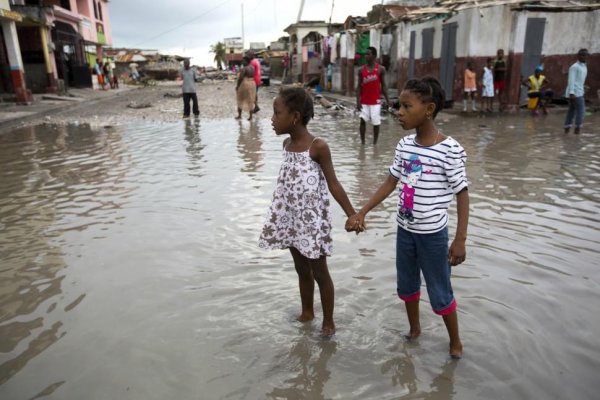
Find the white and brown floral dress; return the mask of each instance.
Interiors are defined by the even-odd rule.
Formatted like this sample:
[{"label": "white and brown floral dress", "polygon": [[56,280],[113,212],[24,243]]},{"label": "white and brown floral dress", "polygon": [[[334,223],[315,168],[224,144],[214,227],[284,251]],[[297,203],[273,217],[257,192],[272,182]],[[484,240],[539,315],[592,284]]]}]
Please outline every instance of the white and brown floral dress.
[{"label": "white and brown floral dress", "polygon": [[326,180],[320,165],[312,159],[309,154],[310,148],[303,152],[293,152],[287,151],[287,145],[283,152],[283,160],[271,206],[266,215],[265,222],[259,241],[259,247],[266,249],[283,249],[293,247],[297,249],[301,254],[310,259],[317,259],[324,255],[330,257],[332,250],[330,203]]}]

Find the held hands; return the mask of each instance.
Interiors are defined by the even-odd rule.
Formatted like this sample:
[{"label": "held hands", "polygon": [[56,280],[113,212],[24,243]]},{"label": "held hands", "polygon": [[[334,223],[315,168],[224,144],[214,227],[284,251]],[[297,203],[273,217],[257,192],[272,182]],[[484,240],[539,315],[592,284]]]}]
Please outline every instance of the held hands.
[{"label": "held hands", "polygon": [[352,231],[356,232],[357,236],[360,232],[362,232],[366,230],[366,226],[364,220],[364,215],[360,213],[356,213],[348,218],[345,225],[345,228],[347,232],[352,232]]},{"label": "held hands", "polygon": [[449,249],[448,256],[448,261],[452,267],[460,264],[465,261],[466,257],[466,253],[465,242],[460,240],[454,239]]}]

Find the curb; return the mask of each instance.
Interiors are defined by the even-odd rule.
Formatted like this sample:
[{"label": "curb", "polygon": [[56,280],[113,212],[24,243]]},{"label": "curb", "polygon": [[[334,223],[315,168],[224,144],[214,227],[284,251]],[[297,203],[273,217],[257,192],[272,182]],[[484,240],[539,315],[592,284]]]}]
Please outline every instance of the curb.
[{"label": "curb", "polygon": [[[121,94],[137,89],[141,89],[141,87],[137,87],[135,88],[131,88],[125,91],[115,92],[117,93],[96,98],[78,100],[77,102],[73,101],[65,101],[59,104],[47,105],[45,109],[20,117],[13,118],[0,122],[0,134],[6,133],[10,130],[18,128],[22,125],[35,120],[44,118],[49,115],[58,115],[63,112],[76,110],[80,108],[95,104],[98,104],[113,99]],[[23,106],[23,111],[27,111],[26,106]]]}]

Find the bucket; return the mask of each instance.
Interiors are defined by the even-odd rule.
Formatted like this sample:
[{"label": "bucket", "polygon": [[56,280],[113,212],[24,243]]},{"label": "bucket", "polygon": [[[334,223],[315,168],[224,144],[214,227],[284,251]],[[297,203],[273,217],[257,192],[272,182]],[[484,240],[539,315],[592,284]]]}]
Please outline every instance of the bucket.
[{"label": "bucket", "polygon": [[538,103],[539,99],[538,97],[528,98],[527,108],[530,110],[532,110],[536,108]]}]

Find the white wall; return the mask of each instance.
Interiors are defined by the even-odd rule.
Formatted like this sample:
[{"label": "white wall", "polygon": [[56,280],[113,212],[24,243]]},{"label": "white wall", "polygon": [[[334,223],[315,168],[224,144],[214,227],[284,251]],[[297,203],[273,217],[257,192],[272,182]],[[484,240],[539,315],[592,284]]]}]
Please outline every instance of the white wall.
[{"label": "white wall", "polygon": [[410,37],[411,27],[407,24],[396,24],[395,34],[397,35],[397,48],[396,50],[398,59],[404,59],[408,60],[410,52]]},{"label": "white wall", "polygon": [[[456,57],[483,56],[495,56],[498,49],[503,48],[507,54],[511,40],[511,24],[512,14],[508,7],[498,6],[478,9],[476,8],[464,10],[446,21],[445,23],[457,22],[458,26],[456,42]],[[434,57],[439,58],[441,55],[441,49],[442,21],[438,20],[439,28],[439,37],[435,38],[436,44],[434,47]],[[436,37],[438,32],[438,27],[436,27]]]},{"label": "white wall", "polygon": [[298,44],[301,48],[302,42],[302,41],[306,36],[312,32],[317,32],[321,35],[323,36],[327,36],[327,32],[328,30],[326,26],[324,27],[318,27],[314,26],[316,27],[299,27],[297,30]]},{"label": "white wall", "polygon": [[600,10],[584,12],[545,12],[511,11],[508,6],[496,6],[480,9],[474,8],[463,11],[444,22],[440,19],[413,25],[406,23],[401,25],[401,39],[398,44],[398,56],[408,58],[410,46],[410,31],[416,31],[416,39],[415,58],[420,59],[422,55],[422,33],[423,29],[434,27],[434,37],[433,58],[441,57],[442,28],[445,23],[458,22],[456,57],[481,56],[495,56],[497,49],[503,48],[507,55],[509,51],[522,54],[524,47],[527,18],[546,18],[546,26],[542,51],[544,56],[553,55],[574,54],[581,48],[586,48],[592,53],[600,53]]},{"label": "white wall", "polygon": [[600,53],[600,10],[595,11],[564,13],[527,13],[527,17],[543,17],[547,19],[546,28],[544,34],[544,41],[542,51],[544,55],[574,54],[581,48],[587,48],[590,53]]}]

